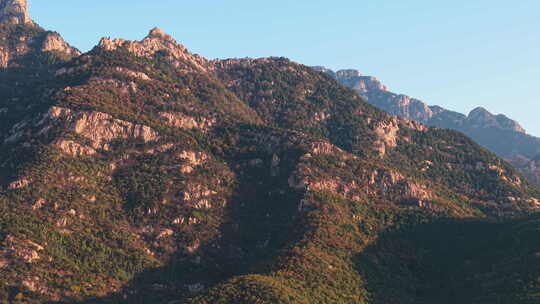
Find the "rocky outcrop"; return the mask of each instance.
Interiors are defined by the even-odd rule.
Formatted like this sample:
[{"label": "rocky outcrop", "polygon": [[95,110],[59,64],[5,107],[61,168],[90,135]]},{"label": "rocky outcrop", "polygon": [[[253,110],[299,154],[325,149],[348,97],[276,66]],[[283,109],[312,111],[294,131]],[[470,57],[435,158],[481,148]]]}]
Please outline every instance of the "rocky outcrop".
[{"label": "rocky outcrop", "polygon": [[205,117],[195,118],[192,117],[179,112],[162,112],[158,114],[166,121],[169,126],[184,129],[197,129],[206,130],[213,126],[217,121],[214,119],[210,119]]},{"label": "rocky outcrop", "polygon": [[199,166],[203,164],[210,158],[206,153],[202,152],[186,151],[181,151],[177,156],[177,157],[185,162],[181,167],[180,171],[183,173],[190,173],[194,171],[195,167]]},{"label": "rocky outcrop", "polygon": [[357,70],[353,70],[341,70],[335,73],[336,77],[340,82],[345,83],[350,87],[354,89],[360,93],[363,93],[374,90],[387,91],[387,87],[383,84],[377,78],[370,76],[364,76],[360,74]]},{"label": "rocky outcrop", "polygon": [[315,69],[328,74],[332,76],[344,85],[353,89],[360,95],[366,98],[368,102],[380,108],[390,114],[399,116],[414,120],[430,125],[441,127],[452,127],[466,133],[467,128],[489,128],[520,133],[527,133],[519,123],[503,115],[494,115],[483,108],[479,107],[471,111],[468,116],[447,110],[438,106],[429,106],[423,102],[405,95],[396,94],[388,91],[388,89],[374,77],[362,76],[357,70],[341,70],[336,72],[320,67],[315,67]]},{"label": "rocky outcrop", "polygon": [[13,62],[22,57],[26,55],[31,51],[31,47],[30,47],[26,36],[22,36],[18,38],[19,40],[15,45],[10,47],[6,46],[0,46],[0,68],[8,68],[11,64]]},{"label": "rocky outcrop", "polygon": [[[29,15],[27,5],[27,0],[0,0],[0,23],[6,23],[12,26],[2,28],[2,46],[0,46],[0,68],[4,68],[15,67],[19,68],[24,66],[25,69],[36,69],[41,70],[43,67],[34,63],[44,61],[43,53],[53,52],[58,55],[56,59],[65,60],[81,55],[80,51],[70,46],[58,33],[47,31],[34,24]],[[31,63],[26,66],[25,63]]]},{"label": "rocky outcrop", "polygon": [[10,52],[8,48],[3,46],[0,46],[0,68],[4,68],[8,67],[10,59]]},{"label": "rocky outcrop", "polygon": [[321,66],[317,66],[312,68],[316,69],[315,70],[326,73],[347,86],[354,89],[359,93],[363,93],[374,90],[378,90],[387,91],[387,87],[375,77],[362,75],[359,71],[352,69],[340,70],[336,72]]},{"label": "rocky outcrop", "polygon": [[289,179],[289,186],[295,189],[307,191],[326,191],[354,201],[361,201],[366,198],[366,193],[373,199],[377,198],[391,201],[397,204],[404,205],[411,205],[419,207],[425,207],[432,206],[431,202],[435,196],[425,186],[408,179],[396,171],[379,169],[371,172],[366,183],[359,179],[345,179],[342,177],[336,176],[316,177],[321,175],[318,168],[311,165],[307,162],[300,163]]},{"label": "rocky outcrop", "polygon": [[87,112],[83,111],[74,111],[70,109],[54,106],[40,117],[33,120],[24,120],[12,127],[8,137],[4,141],[4,143],[14,143],[20,141],[27,135],[34,136],[44,136],[48,134],[53,130],[60,127],[65,131],[74,133],[86,139],[88,143],[82,144],[71,140],[63,139],[59,139],[55,142],[55,146],[67,154],[74,156],[87,156],[95,154],[97,150],[109,150],[111,141],[118,139],[138,138],[146,142],[151,142],[159,140],[160,136],[157,132],[148,126],[117,119],[106,113],[94,111]]},{"label": "rocky outcrop", "polygon": [[151,79],[148,75],[142,72],[139,72],[135,71],[120,67],[115,67],[115,69],[114,70],[119,73],[129,77],[146,81],[150,81]]},{"label": "rocky outcrop", "polygon": [[122,48],[136,56],[148,58],[152,57],[159,52],[165,54],[173,66],[180,70],[189,71],[208,71],[210,66],[208,61],[204,58],[200,56],[191,54],[185,47],[177,43],[175,39],[168,35],[158,28],[154,28],[150,32],[147,37],[140,41],[130,41],[122,39],[118,39],[102,38],[97,47],[97,48],[108,51],[113,51]]},{"label": "rocky outcrop", "polygon": [[309,155],[339,155],[345,158],[354,158],[354,156],[346,153],[341,149],[327,142],[314,142],[309,144]]},{"label": "rocky outcrop", "polygon": [[8,189],[11,190],[21,189],[26,187],[30,184],[30,180],[26,179],[27,178],[23,178],[12,182],[12,183],[9,184]]},{"label": "rocky outcrop", "polygon": [[377,123],[374,128],[374,131],[378,138],[375,144],[376,149],[381,157],[385,155],[388,149],[395,148],[397,145],[399,127],[398,123],[397,118],[393,117],[389,122],[382,121]]},{"label": "rocky outcrop", "polygon": [[96,154],[97,152],[94,148],[86,146],[70,140],[61,139],[56,142],[55,146],[61,150],[65,153],[74,157],[86,156],[90,156]]},{"label": "rocky outcrop", "polygon": [[78,56],[82,53],[80,51],[72,47],[57,33],[48,33],[45,37],[42,44],[41,51],[46,52],[60,52],[72,57]]},{"label": "rocky outcrop", "polygon": [[494,115],[485,109],[481,107],[477,107],[469,113],[466,121],[466,125],[471,128],[492,128],[497,129],[506,130],[519,133],[526,133],[525,129],[517,122],[508,118],[504,115]]},{"label": "rocky outcrop", "polygon": [[433,199],[433,195],[428,191],[426,187],[415,182],[407,180],[401,173],[390,170],[378,169],[371,173],[368,183],[370,187],[368,188],[373,194],[377,194],[382,196],[389,195],[395,197],[399,197],[402,202],[407,203],[413,203],[421,207],[425,205],[429,201]]},{"label": "rocky outcrop", "polygon": [[29,24],[33,23],[29,15],[28,9],[27,0],[0,0],[0,22],[7,22],[15,24]]},{"label": "rocky outcrop", "polygon": [[146,142],[155,141],[159,139],[158,133],[149,127],[144,125],[136,124],[122,120],[116,119],[109,114],[101,112],[77,112],[64,108],[53,107],[45,116],[44,119],[50,118],[64,121],[68,126],[68,130],[72,131],[84,137],[89,140],[93,149],[99,149],[108,150],[110,142],[116,139],[139,138]]},{"label": "rocky outcrop", "polygon": [[196,209],[208,209],[212,208],[212,204],[210,201],[212,196],[217,194],[217,192],[203,185],[195,184],[188,184],[185,190],[182,194],[183,201],[189,204]]},{"label": "rocky outcrop", "polygon": [[[457,130],[472,138],[476,142],[500,156],[508,160],[534,183],[540,186],[540,173],[534,170],[530,170],[527,165],[522,164],[523,160],[530,162],[540,151],[540,138],[526,134],[526,130],[517,122],[504,115],[495,115],[481,107],[476,108],[466,115],[448,110],[439,106],[430,106],[423,102],[405,95],[397,94],[391,92],[375,78],[363,76],[356,70],[342,70],[337,72],[321,67],[313,67],[319,71],[328,74],[346,86],[353,89],[368,102],[390,114],[413,120],[429,126]],[[379,154],[384,154],[384,147],[378,142]]]},{"label": "rocky outcrop", "polygon": [[34,263],[40,260],[41,258],[40,252],[44,251],[46,249],[44,247],[32,241],[28,240],[23,240],[19,239],[12,235],[7,235],[5,242],[7,245],[0,253],[0,258],[7,262],[11,259],[15,261],[18,260],[22,261],[25,263]]},{"label": "rocky outcrop", "polygon": [[[427,187],[407,177],[395,170],[383,169],[376,169],[372,170],[364,169],[351,176],[343,173],[350,168],[359,166],[358,158],[351,155],[328,143],[318,142],[311,144],[312,149],[301,157],[297,166],[288,179],[289,188],[304,191],[326,191],[354,201],[360,202],[366,199],[366,195],[372,199],[382,199],[391,201],[396,204],[419,207],[436,208],[432,202],[435,196]],[[381,143],[390,146],[396,143],[393,139],[388,139],[389,143]],[[304,201],[298,209],[303,209],[308,205]],[[328,168],[332,168],[332,174],[328,174]],[[313,160],[318,156],[319,160]]]}]

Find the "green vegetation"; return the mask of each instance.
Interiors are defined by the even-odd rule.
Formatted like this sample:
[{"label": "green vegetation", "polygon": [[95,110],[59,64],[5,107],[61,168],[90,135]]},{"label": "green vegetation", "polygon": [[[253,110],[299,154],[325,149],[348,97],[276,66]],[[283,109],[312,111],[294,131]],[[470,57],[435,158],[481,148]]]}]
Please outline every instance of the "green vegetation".
[{"label": "green vegetation", "polygon": [[[171,53],[182,49],[164,49],[151,56],[137,56],[127,47],[107,51],[99,48],[74,59],[34,49],[16,65],[1,73],[0,97],[0,173],[0,303],[456,303],[536,303],[540,292],[538,231],[540,223],[533,210],[540,193],[507,164],[457,132],[435,129],[419,130],[372,107],[331,78],[283,58],[206,62],[207,71],[199,70],[188,60],[171,61]],[[38,27],[2,28],[3,37],[40,37],[44,33]],[[71,110],[63,114],[45,115],[54,106]],[[167,122],[164,112],[178,118],[179,124]],[[137,135],[142,128],[154,135],[145,139]],[[381,126],[396,128],[395,137],[385,132]],[[111,123],[116,129],[102,130],[98,127]],[[88,124],[96,128],[83,133]]]}]

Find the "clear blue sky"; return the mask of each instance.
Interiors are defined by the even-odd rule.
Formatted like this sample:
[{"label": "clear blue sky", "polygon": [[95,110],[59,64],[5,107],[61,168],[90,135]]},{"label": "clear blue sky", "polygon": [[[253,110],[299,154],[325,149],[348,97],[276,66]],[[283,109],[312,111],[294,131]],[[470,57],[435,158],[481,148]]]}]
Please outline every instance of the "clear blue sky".
[{"label": "clear blue sky", "polygon": [[276,0],[272,1],[224,0],[106,0],[84,1],[62,0],[29,0],[31,14],[35,21],[46,28],[60,32],[68,42],[82,50],[88,50],[104,36],[141,40],[153,26],[159,26],[195,53],[212,58],[283,56],[307,65],[323,65],[333,69],[356,68],[364,74],[377,76],[394,92],[406,94],[456,111],[467,113],[476,106],[482,106],[495,113],[503,113],[522,123],[531,134],[540,136],[540,10],[540,0],[518,0],[512,1],[490,0],[457,1],[407,0],[366,1],[358,0]]}]

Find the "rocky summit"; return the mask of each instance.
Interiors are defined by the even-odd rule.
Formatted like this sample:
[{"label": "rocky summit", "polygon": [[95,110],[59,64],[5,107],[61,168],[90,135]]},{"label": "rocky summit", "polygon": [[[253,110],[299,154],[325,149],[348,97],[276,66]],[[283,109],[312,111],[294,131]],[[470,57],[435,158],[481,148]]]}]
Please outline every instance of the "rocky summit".
[{"label": "rocky summit", "polygon": [[408,96],[390,92],[377,78],[369,76],[363,76],[358,70],[342,70],[337,72],[321,67],[315,67],[315,69],[330,75],[344,85],[353,89],[368,102],[390,114],[414,120],[432,126],[460,131],[491,151],[504,158],[526,175],[531,182],[540,185],[540,170],[536,169],[533,159],[540,155],[540,138],[529,135],[519,123],[502,114],[496,115],[481,107],[476,108],[466,115],[448,110],[438,106],[430,106],[419,100]]},{"label": "rocky summit", "polygon": [[[480,303],[537,303],[540,299],[540,238],[540,191],[506,162],[459,132],[426,126],[420,122],[384,113],[329,75],[283,58],[209,60],[194,54],[158,28],[139,41],[105,38],[92,50],[82,54],[70,46],[57,33],[46,31],[32,22],[10,22],[0,23],[0,47],[7,56],[0,73],[0,303],[264,303]],[[364,78],[363,90],[387,91],[373,78]],[[2,7],[19,2],[0,0]],[[361,78],[353,72],[339,74]]]}]

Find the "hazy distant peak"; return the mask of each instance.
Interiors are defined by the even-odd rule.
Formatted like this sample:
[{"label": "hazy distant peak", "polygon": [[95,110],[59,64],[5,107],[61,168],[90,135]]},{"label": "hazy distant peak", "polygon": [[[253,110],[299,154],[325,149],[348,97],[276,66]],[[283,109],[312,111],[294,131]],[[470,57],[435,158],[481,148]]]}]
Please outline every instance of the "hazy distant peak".
[{"label": "hazy distant peak", "polygon": [[470,119],[480,117],[493,116],[488,110],[483,107],[476,107],[468,115]]},{"label": "hazy distant peak", "polygon": [[321,66],[311,67],[318,71],[323,72],[333,77],[346,86],[354,89],[361,94],[370,91],[374,90],[387,91],[387,87],[380,81],[376,77],[370,76],[365,76],[361,74],[358,70],[354,69],[343,69],[336,72]]},{"label": "hazy distant peak", "polygon": [[358,70],[352,69],[344,69],[336,72],[337,76],[340,77],[346,78],[361,77],[362,75]]},{"label": "hazy distant peak", "polygon": [[477,107],[470,112],[467,118],[469,122],[473,124],[477,124],[484,127],[493,127],[505,130],[509,130],[515,132],[526,133],[525,129],[517,122],[513,120],[502,114],[496,115],[493,114],[486,109],[482,107]]}]

